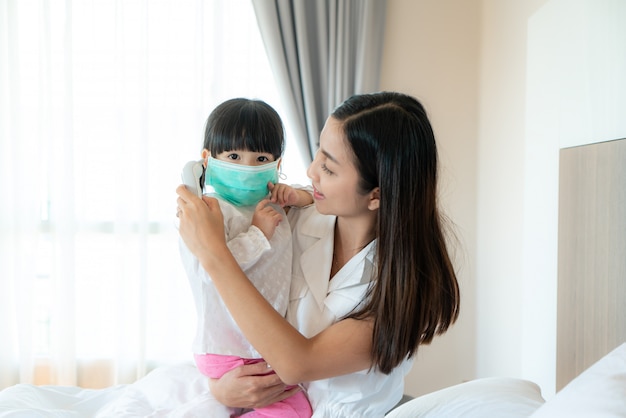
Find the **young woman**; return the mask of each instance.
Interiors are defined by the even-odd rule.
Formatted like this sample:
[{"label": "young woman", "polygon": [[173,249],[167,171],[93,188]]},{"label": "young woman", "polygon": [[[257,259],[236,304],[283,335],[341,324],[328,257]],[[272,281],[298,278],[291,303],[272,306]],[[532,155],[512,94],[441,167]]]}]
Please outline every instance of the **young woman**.
[{"label": "young woman", "polygon": [[245,335],[276,373],[277,377],[254,377],[260,367],[236,370],[211,386],[219,400],[232,406],[253,407],[286,395],[275,393],[278,377],[286,384],[305,383],[315,417],[382,417],[401,398],[404,379],[420,344],[429,343],[435,335],[445,332],[456,319],[459,311],[459,288],[449,254],[437,201],[437,152],[433,132],[425,111],[418,101],[404,94],[384,92],[352,97],[339,106],[328,119],[320,137],[320,147],[308,171],[313,186],[315,206],[290,209],[289,219],[293,232],[293,272],[287,320],[280,316],[255,289],[237,264],[224,242],[222,215],[214,199],[198,199],[182,187],[177,188],[181,236],[209,273],[228,308]]}]

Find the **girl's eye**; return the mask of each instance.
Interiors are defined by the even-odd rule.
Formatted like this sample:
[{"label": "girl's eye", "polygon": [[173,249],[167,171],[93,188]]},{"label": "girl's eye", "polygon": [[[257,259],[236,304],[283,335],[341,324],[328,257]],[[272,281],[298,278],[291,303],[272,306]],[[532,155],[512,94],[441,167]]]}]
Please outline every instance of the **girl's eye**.
[{"label": "girl's eye", "polygon": [[227,155],[228,160],[229,159],[234,160],[238,160],[239,158],[238,154],[234,153]]},{"label": "girl's eye", "polygon": [[265,156],[259,156],[257,159],[258,162],[268,162],[269,160],[269,158]]},{"label": "girl's eye", "polygon": [[333,175],[334,174],[333,171],[329,170],[325,163],[323,163],[321,164],[321,168],[325,173]]}]

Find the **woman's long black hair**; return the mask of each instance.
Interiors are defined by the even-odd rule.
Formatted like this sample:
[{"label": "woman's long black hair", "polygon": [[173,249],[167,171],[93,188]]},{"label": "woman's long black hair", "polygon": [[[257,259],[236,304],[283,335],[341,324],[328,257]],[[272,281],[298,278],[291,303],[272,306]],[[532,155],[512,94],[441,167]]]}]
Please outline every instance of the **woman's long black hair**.
[{"label": "woman's long black hair", "polygon": [[355,165],[360,174],[360,190],[365,194],[378,187],[380,192],[380,201],[377,224],[377,263],[376,276],[362,305],[347,317],[373,320],[372,364],[384,373],[388,373],[406,358],[415,355],[419,345],[431,342],[434,336],[445,332],[458,319],[460,299],[459,287],[447,246],[442,216],[438,210],[437,187],[437,150],[433,131],[424,108],[415,98],[399,93],[384,92],[350,97],[333,112],[332,117],[341,121],[346,139],[353,152]]}]

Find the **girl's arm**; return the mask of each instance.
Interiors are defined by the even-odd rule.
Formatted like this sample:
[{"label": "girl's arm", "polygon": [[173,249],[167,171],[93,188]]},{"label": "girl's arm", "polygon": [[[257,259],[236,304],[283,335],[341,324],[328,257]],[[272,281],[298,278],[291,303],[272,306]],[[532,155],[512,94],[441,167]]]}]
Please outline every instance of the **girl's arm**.
[{"label": "girl's arm", "polygon": [[245,231],[232,238],[226,243],[231,253],[235,255],[237,262],[243,271],[247,271],[255,265],[262,257],[265,252],[271,249],[270,241],[278,224],[282,221],[283,216],[268,204],[269,200],[265,199],[257,204],[252,219],[250,227]]},{"label": "girl's arm", "polygon": [[336,323],[312,338],[305,338],[280,315],[273,308],[249,281],[226,246],[224,239],[222,215],[217,200],[208,197],[198,198],[181,186],[177,189],[179,209],[181,208],[179,233],[189,248],[198,258],[205,269],[211,276],[215,285],[231,314],[247,338],[285,383],[292,384],[346,374],[369,368],[371,364],[371,355],[372,321],[348,319]]}]

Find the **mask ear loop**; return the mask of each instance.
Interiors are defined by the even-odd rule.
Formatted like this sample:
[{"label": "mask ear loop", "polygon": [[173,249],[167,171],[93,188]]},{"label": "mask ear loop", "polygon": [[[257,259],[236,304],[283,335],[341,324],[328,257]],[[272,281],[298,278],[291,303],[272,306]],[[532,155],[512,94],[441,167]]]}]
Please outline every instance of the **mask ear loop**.
[{"label": "mask ear loop", "polygon": [[282,171],[282,167],[279,167],[278,172],[278,178],[283,181],[287,179],[287,175],[285,175]]}]

